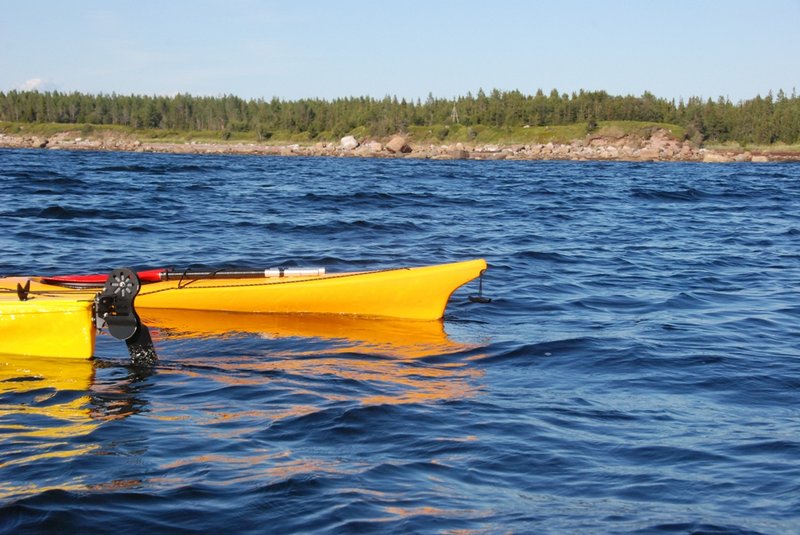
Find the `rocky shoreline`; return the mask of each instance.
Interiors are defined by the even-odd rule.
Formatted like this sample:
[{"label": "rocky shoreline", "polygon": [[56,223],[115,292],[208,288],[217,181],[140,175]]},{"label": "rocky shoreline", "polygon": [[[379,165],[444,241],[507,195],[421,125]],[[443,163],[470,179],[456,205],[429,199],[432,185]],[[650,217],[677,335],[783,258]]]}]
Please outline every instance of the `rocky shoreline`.
[{"label": "rocky shoreline", "polygon": [[800,152],[756,151],[700,148],[689,142],[674,139],[667,130],[656,130],[648,139],[633,135],[612,136],[594,135],[568,143],[518,144],[503,145],[472,143],[436,144],[415,143],[403,135],[396,135],[386,140],[358,140],[348,135],[337,142],[320,142],[312,144],[286,144],[219,142],[197,142],[175,143],[139,140],[131,136],[105,132],[84,138],[76,131],[61,132],[46,138],[28,135],[0,134],[0,148],[37,148],[51,150],[85,150],[201,154],[237,154],[295,156],[406,158],[441,160],[525,160],[620,161],[671,161],[720,163],[739,162],[800,161]]}]

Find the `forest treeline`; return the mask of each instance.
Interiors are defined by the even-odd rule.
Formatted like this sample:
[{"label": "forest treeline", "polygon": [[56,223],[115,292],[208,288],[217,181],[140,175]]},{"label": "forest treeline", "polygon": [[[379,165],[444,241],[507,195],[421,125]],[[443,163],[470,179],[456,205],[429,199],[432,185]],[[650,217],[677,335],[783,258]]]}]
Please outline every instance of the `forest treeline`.
[{"label": "forest treeline", "polygon": [[369,136],[381,137],[404,131],[411,126],[444,125],[457,122],[465,126],[483,125],[499,129],[523,126],[548,126],[586,123],[589,131],[600,121],[643,121],[675,124],[684,127],[687,137],[696,142],[737,142],[744,144],[800,143],[800,99],[793,90],[791,95],[781,92],[734,103],[725,98],[703,100],[695,97],[677,102],[657,97],[647,91],[641,96],[614,96],[602,91],[584,91],[568,94],[553,90],[548,94],[540,90],[533,95],[495,89],[488,93],[482,91],[453,99],[437,98],[430,94],[426,100],[360,97],[339,98],[332,100],[313,99],[285,100],[247,100],[234,96],[209,97],[180,94],[173,96],[157,96],[20,91],[0,92],[0,120],[16,122],[115,125],[138,128],[190,131],[218,131],[224,137],[232,132],[256,132],[258,139],[268,139],[276,133],[307,134],[309,140],[338,138],[362,127]]}]

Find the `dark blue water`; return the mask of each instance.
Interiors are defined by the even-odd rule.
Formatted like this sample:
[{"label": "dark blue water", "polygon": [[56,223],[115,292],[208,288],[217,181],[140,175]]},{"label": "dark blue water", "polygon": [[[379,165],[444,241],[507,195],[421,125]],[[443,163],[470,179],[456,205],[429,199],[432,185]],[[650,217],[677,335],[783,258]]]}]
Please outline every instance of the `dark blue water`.
[{"label": "dark blue water", "polygon": [[[689,164],[557,162],[460,162],[169,155],[0,150],[0,274],[102,271],[114,267],[324,265],[329,271],[429,264],[485,256],[491,265],[485,283],[491,305],[468,303],[475,284],[454,294],[440,332],[407,332],[395,339],[379,325],[354,325],[332,334],[273,329],[190,337],[155,332],[160,363],[149,373],[129,367],[124,346],[101,335],[95,360],[47,366],[33,361],[0,383],[0,532],[236,532],[546,533],[617,532],[797,533],[800,529],[800,164]],[[364,344],[363,332],[392,340]]]}]

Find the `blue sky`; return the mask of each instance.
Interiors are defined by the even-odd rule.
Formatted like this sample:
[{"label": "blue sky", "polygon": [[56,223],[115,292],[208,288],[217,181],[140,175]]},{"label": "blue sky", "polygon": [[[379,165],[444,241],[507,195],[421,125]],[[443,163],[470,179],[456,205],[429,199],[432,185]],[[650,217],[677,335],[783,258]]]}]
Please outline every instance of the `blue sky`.
[{"label": "blue sky", "polygon": [[95,93],[152,94],[237,95],[246,98],[332,98],[368,95],[424,100],[428,94],[448,98],[493,88],[534,93],[538,88],[548,91],[605,90],[614,95],[640,95],[647,90],[664,99],[729,97],[734,102],[781,89],[790,94],[800,83],[800,0],[725,1],[677,0],[658,2],[625,0],[505,1],[361,1],[151,0],[121,1],[7,0],[0,5],[0,91],[29,88]]}]

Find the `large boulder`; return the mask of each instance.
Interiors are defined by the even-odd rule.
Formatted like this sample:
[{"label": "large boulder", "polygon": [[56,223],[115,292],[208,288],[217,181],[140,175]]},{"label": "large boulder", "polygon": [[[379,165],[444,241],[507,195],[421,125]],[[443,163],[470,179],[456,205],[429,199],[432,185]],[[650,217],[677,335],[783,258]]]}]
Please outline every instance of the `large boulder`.
[{"label": "large boulder", "polygon": [[353,150],[359,146],[359,142],[355,138],[354,136],[346,136],[340,139],[340,144],[342,149],[349,150]]},{"label": "large boulder", "polygon": [[370,153],[378,153],[382,151],[383,150],[383,146],[380,142],[376,141],[372,141],[368,143],[367,142],[366,146]]},{"label": "large boulder", "polygon": [[402,153],[406,154],[412,152],[412,150],[404,136],[396,135],[395,134],[385,146],[385,149],[391,153]]}]

